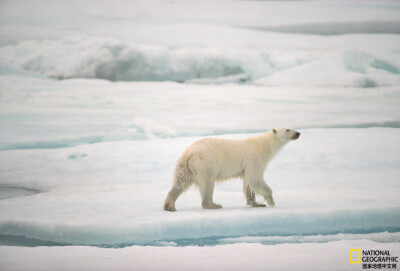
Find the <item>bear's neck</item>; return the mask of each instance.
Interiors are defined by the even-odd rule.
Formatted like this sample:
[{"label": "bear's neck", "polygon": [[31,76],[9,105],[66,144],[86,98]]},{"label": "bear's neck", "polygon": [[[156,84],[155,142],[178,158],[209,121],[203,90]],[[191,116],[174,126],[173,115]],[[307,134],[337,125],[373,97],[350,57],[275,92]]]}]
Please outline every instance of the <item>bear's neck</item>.
[{"label": "bear's neck", "polygon": [[270,131],[260,136],[260,138],[262,142],[262,146],[265,159],[265,163],[268,164],[282,149],[287,143],[286,141],[282,141],[277,138],[273,133],[273,132]]}]

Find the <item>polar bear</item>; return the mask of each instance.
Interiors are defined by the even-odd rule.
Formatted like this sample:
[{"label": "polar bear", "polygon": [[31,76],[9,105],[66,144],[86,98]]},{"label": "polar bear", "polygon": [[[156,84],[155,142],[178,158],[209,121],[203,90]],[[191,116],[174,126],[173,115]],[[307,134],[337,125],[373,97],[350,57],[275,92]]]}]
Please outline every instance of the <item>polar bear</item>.
[{"label": "polar bear", "polygon": [[222,205],[213,202],[213,194],[215,183],[227,180],[231,178],[241,178],[243,181],[243,190],[247,201],[247,205],[254,207],[265,207],[266,205],[257,203],[255,199],[256,194],[262,195],[270,207],[275,206],[271,188],[264,182],[264,171],[268,164],[289,141],[299,139],[300,133],[290,128],[277,128],[260,135],[241,140],[233,140],[214,138],[206,138],[198,141],[189,146],[183,153],[178,160],[175,168],[172,188],[169,192],[163,206],[166,211],[176,211],[175,204],[178,197],[192,185],[196,185],[199,189],[202,201],[202,207],[206,209],[215,209],[222,208]]}]

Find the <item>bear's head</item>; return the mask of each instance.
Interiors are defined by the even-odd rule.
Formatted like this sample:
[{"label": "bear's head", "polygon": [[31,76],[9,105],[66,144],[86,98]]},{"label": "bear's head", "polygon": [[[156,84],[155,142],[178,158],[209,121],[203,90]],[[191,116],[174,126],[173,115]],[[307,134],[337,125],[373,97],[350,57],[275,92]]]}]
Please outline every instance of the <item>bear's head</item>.
[{"label": "bear's head", "polygon": [[272,131],[279,140],[280,138],[280,141],[287,142],[291,140],[295,140],[299,138],[300,134],[300,133],[291,128],[287,128],[285,127],[283,128],[278,128],[272,129]]}]

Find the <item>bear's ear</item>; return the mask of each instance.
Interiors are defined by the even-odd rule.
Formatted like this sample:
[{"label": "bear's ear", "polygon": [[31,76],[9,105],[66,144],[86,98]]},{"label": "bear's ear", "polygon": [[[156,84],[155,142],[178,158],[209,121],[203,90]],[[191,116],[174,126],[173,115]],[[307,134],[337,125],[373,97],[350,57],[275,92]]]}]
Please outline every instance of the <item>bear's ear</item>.
[{"label": "bear's ear", "polygon": [[278,132],[274,129],[272,130],[275,135],[276,133]]}]

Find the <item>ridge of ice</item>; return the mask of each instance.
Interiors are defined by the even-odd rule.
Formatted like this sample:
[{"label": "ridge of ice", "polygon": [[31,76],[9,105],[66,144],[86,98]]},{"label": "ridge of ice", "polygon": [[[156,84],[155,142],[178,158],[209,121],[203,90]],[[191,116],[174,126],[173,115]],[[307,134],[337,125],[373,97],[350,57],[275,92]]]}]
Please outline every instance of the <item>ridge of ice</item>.
[{"label": "ridge of ice", "polygon": [[[188,48],[170,49],[166,47],[145,45],[113,39],[77,36],[73,36],[57,40],[33,41],[26,41],[14,46],[8,46],[0,48],[0,56],[5,63],[1,64],[0,73],[9,74],[14,71],[25,71],[29,73],[39,74],[58,79],[79,78],[95,78],[113,81],[175,81],[180,82],[218,84],[231,82],[236,83],[253,83],[264,85],[290,85],[327,86],[370,87],[385,85],[397,85],[400,81],[400,63],[396,61],[398,57],[396,52],[382,52],[378,55],[373,51],[369,52],[356,49],[344,49],[332,52],[304,52],[294,51],[290,52],[268,51],[263,50],[255,51],[240,49],[196,48]],[[330,76],[335,72],[335,77]]]}]

